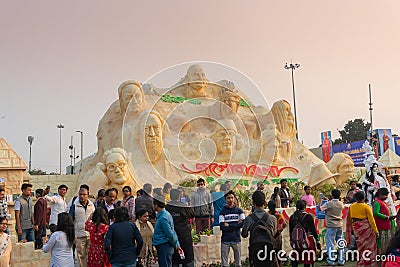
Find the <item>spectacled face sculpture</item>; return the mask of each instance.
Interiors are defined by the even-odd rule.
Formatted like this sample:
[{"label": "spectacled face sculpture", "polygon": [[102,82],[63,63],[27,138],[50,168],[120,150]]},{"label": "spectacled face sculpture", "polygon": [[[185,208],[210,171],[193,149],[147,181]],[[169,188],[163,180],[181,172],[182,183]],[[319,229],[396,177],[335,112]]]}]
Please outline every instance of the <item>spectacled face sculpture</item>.
[{"label": "spectacled face sculpture", "polygon": [[112,153],[107,156],[106,161],[106,175],[110,180],[112,184],[123,184],[127,182],[128,178],[128,173],[127,164],[123,156],[119,153]]}]

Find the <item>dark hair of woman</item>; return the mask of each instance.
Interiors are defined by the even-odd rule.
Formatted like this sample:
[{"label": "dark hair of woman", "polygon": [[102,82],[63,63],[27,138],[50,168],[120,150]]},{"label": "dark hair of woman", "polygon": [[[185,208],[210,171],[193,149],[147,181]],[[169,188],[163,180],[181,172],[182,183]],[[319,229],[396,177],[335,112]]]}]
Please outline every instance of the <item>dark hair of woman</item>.
[{"label": "dark hair of woman", "polygon": [[137,211],[136,214],[136,218],[138,218],[142,216],[147,212],[149,211],[146,209],[141,209]]},{"label": "dark hair of woman", "polygon": [[107,213],[104,208],[98,207],[97,207],[94,212],[92,216],[92,222],[96,224],[96,228],[95,232],[97,232],[98,228],[98,227],[100,224],[104,224],[108,225],[109,223],[109,221]]},{"label": "dark hair of woman", "polygon": [[300,199],[296,203],[296,210],[294,214],[293,215],[296,220],[297,221],[301,220],[303,216],[303,213],[306,207],[306,203],[305,201]]},{"label": "dark hair of woman", "polygon": [[105,189],[102,189],[98,190],[98,196],[97,194],[98,199],[100,197],[105,197]]},{"label": "dark hair of woman", "polygon": [[153,190],[154,196],[162,196],[163,195],[162,188],[154,188]]},{"label": "dark hair of woman", "polygon": [[365,199],[365,195],[363,191],[358,191],[354,196],[357,202],[361,202]]},{"label": "dark hair of woman", "polygon": [[124,185],[123,190],[128,189],[128,190],[131,194],[132,190],[131,187],[127,185],[128,186],[125,186]]},{"label": "dark hair of woman", "polygon": [[[378,164],[377,163],[373,163],[371,167],[370,166],[370,170],[366,173],[366,178],[367,178],[369,182],[374,183],[375,179],[375,177],[373,173],[373,169],[374,167],[378,167]],[[378,170],[377,175],[382,177],[383,178],[384,178],[382,174],[381,174]]]},{"label": "dark hair of woman", "polygon": [[389,194],[389,192],[387,188],[379,188],[376,193],[375,196],[377,198],[378,198],[383,195],[384,196],[388,196]]},{"label": "dark hair of woman", "polygon": [[280,188],[279,187],[275,187],[274,190],[274,191],[271,197],[272,200],[276,200],[277,195],[278,196]]},{"label": "dark hair of woman", "polygon": [[172,185],[171,184],[167,182],[166,184],[165,182],[163,189],[163,193],[168,193],[168,190],[171,189],[172,189]]},{"label": "dark hair of woman", "polygon": [[67,237],[68,243],[71,248],[74,243],[75,239],[75,235],[74,224],[71,215],[68,213],[64,212],[59,214],[58,213],[58,218],[56,231],[61,231],[65,233]]},{"label": "dark hair of woman", "polygon": [[276,212],[276,202],[274,200],[270,200],[267,205],[268,205],[268,208],[272,215],[273,214]]},{"label": "dark hair of woman", "polygon": [[387,255],[392,251],[400,248],[400,230],[398,230],[390,241],[388,246],[386,250],[386,255]]},{"label": "dark hair of woman", "polygon": [[125,207],[117,207],[115,210],[115,215],[114,213],[116,223],[119,222],[129,221],[128,209]]}]

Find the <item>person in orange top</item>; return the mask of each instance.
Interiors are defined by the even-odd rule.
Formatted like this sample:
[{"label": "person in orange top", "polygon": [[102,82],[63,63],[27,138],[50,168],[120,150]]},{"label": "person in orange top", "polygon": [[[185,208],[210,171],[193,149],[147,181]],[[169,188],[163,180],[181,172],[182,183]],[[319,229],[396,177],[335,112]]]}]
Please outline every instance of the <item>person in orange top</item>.
[{"label": "person in orange top", "polygon": [[271,199],[268,203],[268,209],[269,214],[275,216],[277,220],[277,231],[274,237],[276,241],[276,250],[282,250],[282,238],[281,234],[283,230],[287,227],[287,223],[284,218],[282,214],[280,212],[276,211],[276,202],[272,200]]},{"label": "person in orange top", "polygon": [[377,267],[378,263],[376,262],[377,248],[377,244],[376,240],[378,236],[378,231],[373,215],[371,208],[368,204],[364,203],[365,195],[363,191],[358,191],[355,195],[356,202],[351,205],[349,209],[349,213],[347,217],[346,238],[347,243],[351,245],[351,231],[353,231],[356,242],[359,255],[364,255],[363,253],[368,250],[370,253],[368,258],[360,257],[358,261],[356,266],[364,266]]}]

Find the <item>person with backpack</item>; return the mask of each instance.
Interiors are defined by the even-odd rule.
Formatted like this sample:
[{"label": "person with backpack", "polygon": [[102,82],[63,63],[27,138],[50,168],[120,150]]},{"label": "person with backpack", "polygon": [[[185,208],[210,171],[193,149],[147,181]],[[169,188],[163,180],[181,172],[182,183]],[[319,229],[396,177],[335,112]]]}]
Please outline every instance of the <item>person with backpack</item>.
[{"label": "person with backpack", "polygon": [[243,221],[245,220],[245,216],[242,210],[235,205],[235,193],[231,190],[225,194],[225,199],[227,204],[224,206],[219,215],[219,224],[222,232],[221,241],[221,267],[227,267],[229,263],[229,251],[232,246],[234,256],[235,266],[241,266],[241,247],[240,230],[243,226]]},{"label": "person with backpack", "polygon": [[274,266],[274,261],[273,261],[270,253],[274,248],[274,235],[276,234],[277,222],[275,216],[267,214],[264,209],[265,201],[265,194],[261,191],[255,191],[252,196],[254,210],[252,214],[245,218],[241,235],[244,238],[248,237],[250,232],[249,251],[250,267],[270,267]]},{"label": "person with backpack", "polygon": [[292,267],[297,267],[299,263],[303,263],[305,267],[308,267],[315,262],[316,256],[316,247],[321,251],[321,246],[315,226],[313,217],[305,211],[306,206],[306,202],[303,200],[298,200],[296,203],[296,210],[292,216],[291,214],[289,221],[289,225],[290,241],[292,249],[296,250],[299,253],[292,253],[292,257],[295,257],[295,259],[291,259],[291,263]]},{"label": "person with backpack", "polygon": [[[320,205],[320,210],[326,212],[325,218],[326,220],[326,234],[325,236],[326,240],[327,254],[328,256],[327,261],[328,265],[333,266],[335,265],[335,257],[334,253],[335,245],[335,241],[338,245],[339,240],[343,239],[343,231],[342,229],[343,225],[342,212],[344,208],[344,204],[340,200],[340,190],[336,189],[331,191],[332,200],[321,206]],[[344,266],[345,261],[344,256],[344,246],[338,246],[337,256],[339,266]],[[321,202],[322,204],[322,197]]]}]

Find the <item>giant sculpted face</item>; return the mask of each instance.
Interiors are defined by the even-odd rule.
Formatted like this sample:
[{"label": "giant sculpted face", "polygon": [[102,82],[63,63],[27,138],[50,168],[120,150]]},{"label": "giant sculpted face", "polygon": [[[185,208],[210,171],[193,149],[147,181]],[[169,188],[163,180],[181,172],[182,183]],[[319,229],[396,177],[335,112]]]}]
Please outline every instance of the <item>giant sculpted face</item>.
[{"label": "giant sculpted face", "polygon": [[158,160],[162,154],[163,144],[163,131],[164,121],[160,115],[160,114],[155,111],[144,111],[140,116],[139,120],[140,122],[140,128],[141,134],[139,134],[140,138],[139,141],[142,145],[142,149],[144,153],[146,153],[148,158],[150,162],[154,162]]},{"label": "giant sculpted face", "polygon": [[226,105],[232,109],[236,114],[238,110],[240,105],[240,96],[235,93],[231,91],[227,90],[222,94],[222,96],[221,101]]},{"label": "giant sculpted face", "polygon": [[124,157],[121,153],[115,152],[111,152],[110,150],[110,153],[106,154],[105,157],[105,174],[112,184],[116,184],[120,185],[125,183],[128,181],[129,175],[129,171],[127,165],[127,163]]},{"label": "giant sculpted face", "polygon": [[232,120],[225,119],[218,121],[215,132],[212,136],[212,139],[216,146],[217,152],[215,160],[222,162],[229,162],[233,151],[236,146],[236,142],[237,128]]},{"label": "giant sculpted face", "polygon": [[189,86],[196,90],[199,90],[205,87],[207,79],[206,81],[205,71],[204,73],[204,71],[200,65],[193,65],[189,67],[187,73],[187,80],[189,84]]},{"label": "giant sculpted face", "polygon": [[281,100],[274,103],[271,110],[276,124],[279,131],[283,136],[283,137],[292,138],[296,136],[296,131],[294,117],[292,112],[291,111],[291,107],[289,103],[285,100]]},{"label": "giant sculpted face", "polygon": [[134,81],[127,81],[120,85],[118,91],[121,110],[122,113],[129,112],[137,113],[143,110],[144,98],[143,90],[140,84]]}]

